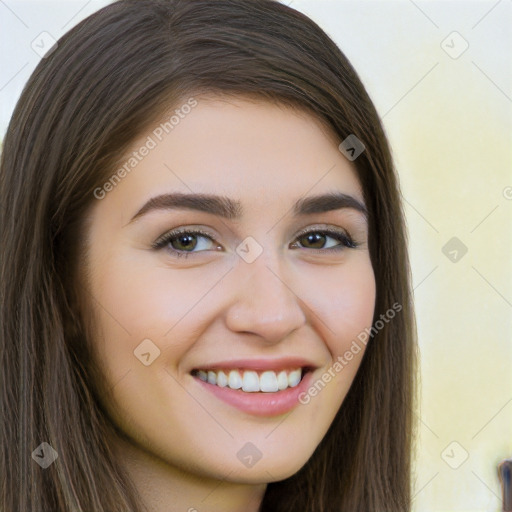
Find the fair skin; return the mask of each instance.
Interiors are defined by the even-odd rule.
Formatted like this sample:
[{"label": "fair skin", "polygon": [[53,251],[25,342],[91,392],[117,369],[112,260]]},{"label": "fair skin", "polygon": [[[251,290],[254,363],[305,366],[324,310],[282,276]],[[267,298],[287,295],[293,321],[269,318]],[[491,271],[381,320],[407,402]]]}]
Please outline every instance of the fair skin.
[{"label": "fair skin", "polygon": [[[359,352],[306,404],[295,401],[282,413],[271,403],[258,411],[257,395],[275,396],[299,389],[302,384],[275,392],[226,390],[243,397],[241,406],[228,402],[211,390],[227,388],[201,380],[196,371],[241,360],[261,364],[258,374],[274,364],[275,374],[302,366],[303,380],[313,384],[345,353],[359,333],[372,325],[375,300],[375,281],[368,250],[368,230],[365,214],[352,205],[365,203],[354,167],[337,149],[337,139],[313,116],[285,107],[239,98],[197,97],[198,103],[102,200],[95,200],[88,221],[87,295],[95,329],[95,356],[111,391],[104,403],[110,417],[124,435],[114,442],[121,460],[150,511],[257,512],[267,484],[293,475],[304,465],[326,433],[355,376],[364,351]],[[243,213],[235,219],[189,208],[153,208],[133,218],[150,198],[171,193],[220,195],[239,202]],[[293,206],[298,199],[336,192],[356,200],[348,206],[322,212],[295,214]],[[176,236],[158,249],[151,247],[161,236],[176,228],[201,229],[209,235]],[[248,263],[236,249],[248,237],[252,237],[263,252]],[[154,357],[156,346],[161,353],[147,366],[133,353],[145,339],[146,360]],[[151,129],[133,144],[131,151],[139,149],[152,134]],[[336,230],[344,240],[322,233],[322,228]],[[172,249],[190,254],[177,258]],[[312,234],[297,236],[306,227]],[[355,244],[347,246],[347,233]],[[243,377],[243,368],[233,368]]]}]

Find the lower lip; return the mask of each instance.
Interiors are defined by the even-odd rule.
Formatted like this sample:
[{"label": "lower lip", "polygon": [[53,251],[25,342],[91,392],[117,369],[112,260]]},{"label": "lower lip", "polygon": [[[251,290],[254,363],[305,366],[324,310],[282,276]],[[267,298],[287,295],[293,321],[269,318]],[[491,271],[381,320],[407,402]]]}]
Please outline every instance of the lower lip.
[{"label": "lower lip", "polygon": [[246,392],[239,390],[234,390],[228,387],[220,387],[201,380],[197,377],[193,378],[208,391],[226,403],[249,414],[267,417],[281,415],[287,413],[300,403],[299,396],[308,389],[312,376],[313,372],[308,371],[297,386],[282,391],[272,392]]}]

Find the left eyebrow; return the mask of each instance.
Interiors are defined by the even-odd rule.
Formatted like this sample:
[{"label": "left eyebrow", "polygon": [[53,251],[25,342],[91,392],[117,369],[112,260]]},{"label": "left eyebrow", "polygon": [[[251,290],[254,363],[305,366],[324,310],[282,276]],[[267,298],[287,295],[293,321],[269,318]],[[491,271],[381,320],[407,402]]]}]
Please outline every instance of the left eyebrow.
[{"label": "left eyebrow", "polygon": [[[144,204],[132,218],[129,223],[151,211],[181,209],[202,211],[228,219],[239,219],[243,214],[243,209],[240,201],[231,199],[225,196],[206,194],[171,193],[157,196],[150,199]],[[353,209],[367,216],[367,210],[364,204],[353,196],[338,192],[330,193],[302,198],[296,201],[293,206],[293,212],[295,216],[321,213],[341,209]]]},{"label": "left eyebrow", "polygon": [[310,196],[297,201],[294,206],[294,215],[298,216],[299,215],[322,213],[334,210],[350,208],[362,213],[367,217],[368,213],[365,205],[353,196],[347,194],[336,192],[329,193],[315,196]]}]

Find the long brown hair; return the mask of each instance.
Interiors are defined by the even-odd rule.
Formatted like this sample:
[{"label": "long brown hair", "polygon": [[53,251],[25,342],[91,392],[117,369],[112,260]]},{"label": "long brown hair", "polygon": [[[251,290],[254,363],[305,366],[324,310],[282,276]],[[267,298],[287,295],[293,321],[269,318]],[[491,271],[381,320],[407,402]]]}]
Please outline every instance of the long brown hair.
[{"label": "long brown hair", "polygon": [[[332,40],[310,18],[274,0],[120,0],[91,15],[59,39],[57,47],[41,60],[22,92],[6,133],[0,169],[0,257],[1,471],[0,512],[136,512],[144,509],[137,494],[105,440],[113,428],[101,408],[92,387],[93,364],[90,347],[79,311],[76,272],[80,262],[84,215],[95,200],[93,191],[111,176],[117,161],[137,136],[181,98],[208,93],[246,95],[300,108],[326,122],[340,142],[353,133],[367,149],[354,161],[369,213],[369,248],[377,285],[375,320],[398,303],[402,310],[371,337],[353,384],[325,438],[302,469],[285,481],[269,483],[261,508],[262,512],[315,511],[409,512],[416,369],[416,345],[404,222],[399,189],[390,151],[378,114],[353,67]],[[44,440],[59,453],[56,462],[43,471],[30,455]]]}]

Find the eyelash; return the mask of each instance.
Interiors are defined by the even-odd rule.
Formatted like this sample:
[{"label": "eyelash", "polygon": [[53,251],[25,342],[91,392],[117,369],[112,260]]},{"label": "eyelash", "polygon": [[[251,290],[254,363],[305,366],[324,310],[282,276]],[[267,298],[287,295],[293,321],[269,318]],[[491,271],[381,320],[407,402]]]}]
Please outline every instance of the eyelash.
[{"label": "eyelash", "polygon": [[[198,251],[194,252],[177,250],[169,246],[171,242],[180,235],[200,235],[205,237],[212,241],[214,241],[210,234],[204,231],[197,229],[178,229],[169,232],[161,236],[153,243],[151,247],[156,250],[160,250],[168,246],[169,252],[178,258],[182,257],[186,258],[190,255],[205,251]],[[308,234],[316,234],[327,235],[342,243],[336,246],[324,249],[308,249],[315,251],[339,251],[348,248],[356,249],[359,246],[346,231],[338,230],[328,228],[319,228],[315,229],[306,229],[298,233],[295,240],[297,240]]]}]

